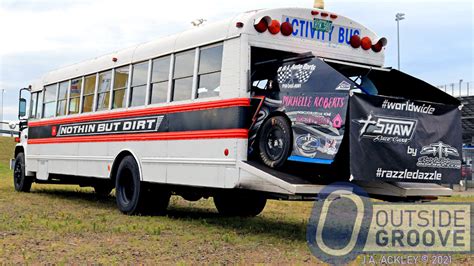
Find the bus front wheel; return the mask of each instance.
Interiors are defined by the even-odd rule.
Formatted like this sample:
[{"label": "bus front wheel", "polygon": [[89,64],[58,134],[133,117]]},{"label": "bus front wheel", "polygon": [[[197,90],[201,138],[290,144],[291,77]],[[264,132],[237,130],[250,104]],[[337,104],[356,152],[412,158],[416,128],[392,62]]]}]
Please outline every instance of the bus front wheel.
[{"label": "bus front wheel", "polygon": [[14,178],[14,186],[16,191],[21,192],[29,192],[33,181],[31,177],[27,176],[26,177],[25,166],[25,162],[24,153],[18,153],[15,159],[14,170],[13,176]]},{"label": "bus front wheel", "polygon": [[248,192],[232,192],[228,191],[230,192],[221,193],[214,195],[214,202],[217,209],[220,214],[226,216],[232,216],[251,217],[256,216],[262,212],[266,204],[267,199],[263,196],[256,193]]},{"label": "bus front wheel", "polygon": [[118,167],[115,185],[116,191],[116,201],[119,209],[122,213],[130,215],[145,214],[154,214],[161,215],[165,213],[168,206],[171,194],[170,192],[162,189],[157,189],[143,182],[141,182],[138,164],[132,156],[125,156]]}]

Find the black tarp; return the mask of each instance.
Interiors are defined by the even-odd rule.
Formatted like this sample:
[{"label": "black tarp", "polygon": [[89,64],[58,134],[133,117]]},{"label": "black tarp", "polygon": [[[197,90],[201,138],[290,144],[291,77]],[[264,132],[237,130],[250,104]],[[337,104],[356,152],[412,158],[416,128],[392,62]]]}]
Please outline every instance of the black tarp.
[{"label": "black tarp", "polygon": [[461,138],[461,112],[457,105],[440,104],[422,101],[416,101],[400,98],[381,96],[374,96],[356,93],[351,96],[349,101],[350,137],[350,167],[352,175],[355,180],[370,180],[436,183],[457,183],[461,176],[462,143]]}]

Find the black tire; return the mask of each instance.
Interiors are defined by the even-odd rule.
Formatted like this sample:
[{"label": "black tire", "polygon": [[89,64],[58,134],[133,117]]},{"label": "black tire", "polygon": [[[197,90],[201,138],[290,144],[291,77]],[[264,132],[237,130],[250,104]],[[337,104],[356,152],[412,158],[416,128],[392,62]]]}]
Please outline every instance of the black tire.
[{"label": "black tire", "polygon": [[110,184],[106,183],[99,183],[101,184],[97,184],[93,185],[94,190],[97,195],[97,196],[102,197],[108,197],[110,194],[113,188],[114,187]]},{"label": "black tire", "polygon": [[143,182],[141,182],[138,164],[132,156],[127,156],[122,159],[118,168],[115,185],[116,191],[116,200],[119,210],[123,213],[128,215],[151,214],[164,214],[168,206],[170,197],[170,192],[162,189],[157,189]]},{"label": "black tire", "polygon": [[292,136],[290,124],[283,116],[276,116],[270,118],[263,123],[258,138],[259,157],[264,164],[275,169],[282,167],[286,161],[290,154],[292,141],[291,140]]},{"label": "black tire", "polygon": [[234,191],[232,192],[228,191],[230,192],[221,193],[214,195],[214,203],[218,211],[222,215],[227,216],[231,216],[252,217],[256,216],[262,212],[266,204],[267,199],[263,196],[256,193],[248,192],[238,192]]},{"label": "black tire", "polygon": [[140,178],[139,168],[135,160],[132,156],[127,156],[122,159],[119,165],[115,182],[116,192],[116,199],[117,205],[120,211],[125,214],[132,215],[140,214],[144,206],[144,199],[142,191],[142,184]]},{"label": "black tire", "polygon": [[33,181],[32,177],[26,176],[25,167],[25,162],[24,153],[18,153],[15,159],[14,172],[13,171],[14,184],[15,190],[19,192],[29,192]]}]

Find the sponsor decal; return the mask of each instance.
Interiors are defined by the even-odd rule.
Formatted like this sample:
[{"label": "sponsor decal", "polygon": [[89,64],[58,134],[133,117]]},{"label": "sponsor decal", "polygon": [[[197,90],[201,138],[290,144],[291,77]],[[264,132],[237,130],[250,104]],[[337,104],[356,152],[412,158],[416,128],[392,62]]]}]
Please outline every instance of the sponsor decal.
[{"label": "sponsor decal", "polygon": [[337,147],[336,149],[337,141],[338,140],[326,138],[325,141],[325,145],[322,147],[317,149],[321,152],[330,155],[335,155],[337,152]]},{"label": "sponsor decal", "polygon": [[331,113],[311,112],[306,112],[298,111],[296,115],[295,120],[296,122],[305,124],[310,125],[316,125],[320,126],[324,128],[333,128],[338,129],[342,127],[343,121],[343,120],[340,114],[336,114],[331,120]]},{"label": "sponsor decal", "polygon": [[436,109],[430,105],[426,105],[426,104],[419,105],[415,103],[408,100],[409,101],[403,102],[391,102],[390,100],[386,99],[385,99],[382,104],[382,108],[386,109],[402,111],[406,111],[419,113],[426,114],[432,114],[434,113]]},{"label": "sponsor decal", "polygon": [[314,113],[308,113],[310,114],[302,113],[298,113],[296,116],[295,121],[301,123],[311,125],[317,125],[326,128],[330,128],[332,125],[331,119],[328,117]]},{"label": "sponsor decal", "polygon": [[375,142],[394,143],[405,144],[411,141],[417,125],[417,120],[404,118],[381,116],[373,115],[371,112],[366,118],[356,119],[352,121],[360,125],[359,138],[370,138]]},{"label": "sponsor decal", "polygon": [[392,170],[380,168],[377,168],[376,173],[376,177],[381,178],[393,179],[416,180],[439,181],[441,181],[442,175],[442,174],[437,171],[431,172],[424,172],[419,170],[415,171],[409,171],[408,169],[402,170]]},{"label": "sponsor decal", "polygon": [[301,107],[330,109],[333,108],[343,108],[345,105],[345,97],[327,97],[315,96],[317,97],[309,96],[283,96],[282,103],[283,101],[283,106],[288,107]]},{"label": "sponsor decal", "polygon": [[332,122],[332,126],[335,128],[341,128],[343,123],[342,116],[341,118],[340,114],[338,114],[333,118]]},{"label": "sponsor decal", "polygon": [[321,141],[320,138],[315,137],[309,134],[305,134],[307,135],[302,135],[298,137],[297,136],[296,142],[297,146],[306,153],[315,153],[321,145]]},{"label": "sponsor decal", "polygon": [[427,156],[423,156],[418,158],[417,167],[441,168],[456,169],[461,169],[461,159],[451,159],[447,157],[459,157],[459,153],[457,149],[440,141],[438,143],[434,143],[423,147],[420,151],[420,155],[429,155]]},{"label": "sponsor decal", "polygon": [[341,90],[346,91],[350,90],[351,86],[348,82],[344,81],[343,81],[334,89],[337,90]]},{"label": "sponsor decal", "polygon": [[144,117],[125,119],[119,119],[104,121],[95,121],[83,123],[60,125],[57,131],[57,137],[90,135],[113,134],[125,133],[148,132],[156,132],[162,122],[163,116],[151,116],[149,117]]},{"label": "sponsor decal", "polygon": [[303,156],[312,158],[316,157],[318,152],[329,155],[335,155],[337,152],[337,145],[338,143],[336,139],[321,137],[317,137],[308,133],[309,134],[299,135],[296,139],[296,143],[298,154]]},{"label": "sponsor decal", "polygon": [[316,65],[310,64],[304,63],[306,64],[295,64],[280,66],[277,71],[277,80],[281,88],[286,89],[292,89],[301,88],[302,85],[308,81],[311,75],[316,68]]}]

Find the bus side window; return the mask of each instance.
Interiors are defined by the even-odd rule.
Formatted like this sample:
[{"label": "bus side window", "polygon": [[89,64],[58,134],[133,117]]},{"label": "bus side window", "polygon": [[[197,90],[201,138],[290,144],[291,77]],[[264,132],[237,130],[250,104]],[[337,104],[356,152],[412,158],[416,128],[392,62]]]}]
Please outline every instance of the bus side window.
[{"label": "bus side window", "polygon": [[39,92],[35,92],[31,94],[30,105],[30,115],[29,117],[34,119],[36,117],[37,107],[37,103]]},{"label": "bus side window", "polygon": [[93,103],[95,90],[96,82],[96,74],[95,74],[85,77],[84,88],[83,97],[82,108],[82,112],[85,113],[93,111]]},{"label": "bus side window", "polygon": [[55,84],[47,86],[44,88],[44,92],[43,109],[42,115],[44,119],[45,118],[54,117],[56,108],[56,93],[58,86],[58,84]]},{"label": "bus side window", "polygon": [[42,117],[42,113],[43,99],[43,91],[39,91],[36,106],[36,114],[34,118],[39,119]]},{"label": "bus side window", "polygon": [[166,56],[160,58],[154,59],[152,63],[152,77],[151,81],[150,102],[151,104],[158,103],[163,103],[167,101],[167,97],[169,78],[170,66],[171,60],[171,56]]},{"label": "bus side window", "polygon": [[145,104],[146,93],[146,89],[148,73],[148,65],[149,65],[148,61],[140,63],[132,65],[132,77],[130,97],[130,106],[140,106]]},{"label": "bus side window", "polygon": [[66,113],[67,92],[68,91],[69,83],[69,82],[70,81],[60,82],[59,87],[58,99],[56,115],[59,116],[65,115]]},{"label": "bus side window", "polygon": [[71,81],[71,85],[69,93],[69,101],[68,114],[78,114],[79,112],[79,108],[80,98],[82,86],[82,78],[78,78]]},{"label": "bus side window", "polygon": [[111,76],[112,72],[111,71],[108,71],[100,73],[99,74],[98,88],[97,103],[97,110],[106,110],[109,108],[110,92],[111,80]]},{"label": "bus side window", "polygon": [[220,82],[222,62],[223,47],[222,43],[218,45],[213,45],[209,47],[204,47],[200,49],[199,65],[198,74],[198,86],[196,98],[203,98],[208,97],[219,96],[220,88]]},{"label": "bus side window", "polygon": [[187,100],[191,100],[192,96],[193,75],[195,54],[195,49],[179,53],[176,54],[175,59],[173,81],[173,88],[172,101]]},{"label": "bus side window", "polygon": [[130,67],[127,65],[128,66],[121,67],[115,70],[114,81],[113,93],[112,100],[112,109],[121,108],[126,107],[125,103],[126,101],[126,91],[128,83],[129,75],[129,71]]}]

